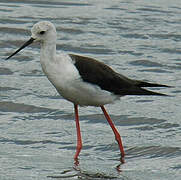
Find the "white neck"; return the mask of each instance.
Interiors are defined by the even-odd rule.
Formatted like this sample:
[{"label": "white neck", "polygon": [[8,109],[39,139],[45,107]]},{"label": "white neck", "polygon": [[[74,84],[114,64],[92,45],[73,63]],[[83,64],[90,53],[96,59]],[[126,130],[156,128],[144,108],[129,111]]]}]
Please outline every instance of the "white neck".
[{"label": "white neck", "polygon": [[56,42],[50,42],[46,43],[48,42],[43,42],[42,44],[41,42],[41,47],[40,56],[41,62],[48,61],[55,61],[56,59]]}]

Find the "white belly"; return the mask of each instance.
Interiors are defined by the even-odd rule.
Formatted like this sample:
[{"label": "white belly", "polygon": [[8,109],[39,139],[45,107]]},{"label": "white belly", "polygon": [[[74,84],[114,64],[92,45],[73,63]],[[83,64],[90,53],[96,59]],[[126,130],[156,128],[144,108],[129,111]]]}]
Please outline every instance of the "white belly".
[{"label": "white belly", "polygon": [[99,106],[107,104],[112,103],[117,99],[119,99],[119,97],[114,95],[109,92],[102,90],[97,86],[84,82],[80,79],[67,83],[67,87],[66,88],[56,87],[57,90],[60,94],[62,96],[66,99],[72,102],[81,106]]},{"label": "white belly", "polygon": [[117,99],[119,99],[119,97],[114,95],[108,91],[102,90],[97,86],[89,83],[84,82],[81,78],[78,71],[74,65],[71,59],[68,55],[63,54],[63,55],[57,57],[58,59],[57,61],[51,62],[41,61],[42,68],[44,72],[47,77],[57,90],[61,96],[75,104],[83,106],[99,106],[107,104],[112,103]]}]

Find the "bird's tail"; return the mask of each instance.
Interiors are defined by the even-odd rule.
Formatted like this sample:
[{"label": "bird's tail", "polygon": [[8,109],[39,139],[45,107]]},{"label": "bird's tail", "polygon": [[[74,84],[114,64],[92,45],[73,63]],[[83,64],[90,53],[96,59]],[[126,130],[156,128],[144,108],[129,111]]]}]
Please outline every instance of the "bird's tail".
[{"label": "bird's tail", "polygon": [[171,87],[171,86],[159,84],[154,83],[150,83],[142,81],[136,81],[136,86],[139,87]]},{"label": "bird's tail", "polygon": [[[142,88],[139,88],[139,90],[135,92],[134,92],[133,96],[134,94],[139,95],[147,95],[160,96],[170,96],[165,94],[152,91]],[[164,86],[148,86],[151,87],[166,87]]]},{"label": "bird's tail", "polygon": [[[139,96],[145,95],[160,96],[170,96],[162,93],[161,93],[148,90],[138,86],[134,86],[134,87],[126,89],[123,89],[119,90],[119,94],[122,95],[141,95]],[[151,86],[151,85],[148,87],[166,87],[164,86]],[[147,87],[149,86],[144,86]]]}]

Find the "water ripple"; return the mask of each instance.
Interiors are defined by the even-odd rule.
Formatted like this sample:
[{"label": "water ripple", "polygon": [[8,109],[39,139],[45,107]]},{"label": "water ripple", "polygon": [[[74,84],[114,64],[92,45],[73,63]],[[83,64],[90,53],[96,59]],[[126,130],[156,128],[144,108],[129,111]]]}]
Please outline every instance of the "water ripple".
[{"label": "water ripple", "polygon": [[21,104],[22,103],[17,103],[6,101],[2,102],[0,102],[0,111],[5,112],[11,112],[26,113],[34,113],[47,112],[51,112],[52,110],[53,109],[44,108],[31,105]]},{"label": "water ripple", "polygon": [[[145,179],[149,180],[156,179],[162,180],[169,179],[180,180],[180,171],[181,167],[180,160],[181,155],[180,142],[181,121],[180,100],[180,81],[181,57],[180,40],[181,14],[180,1],[165,1],[164,4],[161,0],[153,1],[111,1],[86,1],[32,0],[13,1],[1,0],[0,17],[0,32],[1,38],[0,45],[1,65],[0,72],[1,78],[0,91],[1,95],[0,108],[1,121],[0,126],[1,131],[0,144],[0,165],[1,163],[0,174],[1,179],[46,179],[46,176],[53,178],[65,179]],[[150,79],[156,82],[165,82],[165,84],[171,84],[177,88],[164,89],[168,94],[173,93],[175,97],[155,99],[151,98],[131,98],[125,97],[125,103],[117,101],[116,105],[111,105],[107,107],[112,112],[111,117],[123,137],[123,142],[126,146],[126,163],[121,166],[119,173],[115,167],[119,163],[120,155],[118,147],[103,115],[95,108],[80,108],[80,122],[84,147],[80,155],[80,165],[76,170],[72,168],[73,164],[73,156],[75,152],[76,140],[74,117],[71,104],[65,101],[57,95],[43,74],[39,61],[39,44],[32,45],[8,61],[3,60],[28,39],[30,35],[30,29],[34,23],[43,20],[49,20],[56,25],[58,36],[57,49],[72,53],[83,54],[102,59],[117,70],[124,70],[123,74],[144,79]],[[121,109],[123,115],[117,115]]]},{"label": "water ripple", "polygon": [[128,63],[135,66],[153,67],[163,67],[163,65],[159,63],[148,60],[135,60],[137,61],[132,61]]},{"label": "water ripple", "polygon": [[129,158],[133,158],[143,156],[150,158],[155,158],[162,157],[160,158],[169,157],[179,157],[181,154],[181,148],[179,147],[169,147],[153,146],[149,146],[145,147],[146,146],[142,147],[135,147],[129,148],[126,152]]},{"label": "water ripple", "polygon": [[4,68],[0,67],[0,75],[12,75],[14,73],[8,68]]}]

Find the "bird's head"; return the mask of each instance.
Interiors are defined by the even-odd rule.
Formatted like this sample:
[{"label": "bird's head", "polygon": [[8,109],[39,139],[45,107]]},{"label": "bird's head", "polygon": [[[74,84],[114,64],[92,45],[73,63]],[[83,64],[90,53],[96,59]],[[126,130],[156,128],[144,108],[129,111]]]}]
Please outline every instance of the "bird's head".
[{"label": "bird's head", "polygon": [[46,42],[50,42],[54,40],[56,40],[56,31],[55,27],[51,22],[47,21],[42,21],[40,22],[39,22],[35,24],[34,25],[31,30],[32,36],[31,34],[31,38],[35,39],[34,40],[34,42],[39,42],[43,43]]},{"label": "bird's head", "polygon": [[48,43],[55,43],[56,41],[56,31],[55,27],[51,22],[47,21],[43,21],[39,22],[35,24],[34,25],[31,30],[31,38],[21,46],[21,47],[8,57],[5,59],[9,59],[23,49],[34,42],[40,42],[41,44]]}]

